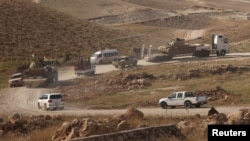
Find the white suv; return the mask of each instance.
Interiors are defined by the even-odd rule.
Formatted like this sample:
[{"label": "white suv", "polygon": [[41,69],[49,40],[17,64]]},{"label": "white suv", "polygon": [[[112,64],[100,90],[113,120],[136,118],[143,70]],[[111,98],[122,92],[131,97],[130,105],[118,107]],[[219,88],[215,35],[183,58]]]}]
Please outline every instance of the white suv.
[{"label": "white suv", "polygon": [[62,110],[63,108],[64,110],[64,102],[63,97],[61,93],[47,93],[45,94],[40,97],[39,96],[38,104],[38,108],[40,109],[44,108],[46,110],[52,109],[56,109],[58,108]]}]

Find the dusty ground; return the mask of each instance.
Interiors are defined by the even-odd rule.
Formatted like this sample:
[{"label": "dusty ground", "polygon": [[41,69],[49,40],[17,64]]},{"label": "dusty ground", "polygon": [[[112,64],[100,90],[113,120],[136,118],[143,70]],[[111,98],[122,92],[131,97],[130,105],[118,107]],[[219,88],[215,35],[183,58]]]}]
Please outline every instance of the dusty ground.
[{"label": "dusty ground", "polygon": [[[151,44],[155,47],[166,43],[171,39],[175,37],[190,39],[202,36],[205,38],[204,42],[209,42],[212,33],[221,33],[226,34],[229,38],[231,43],[241,43],[239,45],[249,41],[250,37],[250,25],[247,16],[250,4],[248,0],[242,0],[238,1],[232,0],[225,0],[221,1],[211,0],[170,0],[166,1],[160,0],[82,0],[33,0],[38,3],[31,3],[26,0],[14,1],[0,0],[0,58],[1,62],[21,60],[22,61],[29,61],[32,52],[36,52],[41,56],[52,56],[62,60],[68,53],[72,59],[76,56],[89,56],[95,51],[101,48],[118,48],[123,54],[127,54],[132,47],[141,47],[143,43],[147,46]],[[37,97],[46,92],[56,91],[53,89],[27,89],[22,87],[12,89],[6,88],[2,90],[0,95],[1,101],[1,113],[9,113],[16,110],[16,107],[24,113],[37,113],[36,104]],[[60,89],[73,94],[83,87],[92,84],[98,79],[89,81],[86,78],[85,83],[79,83],[80,80],[62,83]],[[72,71],[67,71],[60,80],[67,80],[73,78]],[[95,95],[88,95],[84,97],[76,98],[83,99],[95,97],[101,93],[95,93]],[[15,70],[7,72],[1,67],[1,75],[8,75]],[[237,50],[238,46],[233,46],[232,50]],[[71,87],[64,88],[65,85],[71,85]],[[73,114],[75,109],[69,109]],[[122,89],[126,92],[127,88]],[[77,99],[71,99],[72,101]]]}]

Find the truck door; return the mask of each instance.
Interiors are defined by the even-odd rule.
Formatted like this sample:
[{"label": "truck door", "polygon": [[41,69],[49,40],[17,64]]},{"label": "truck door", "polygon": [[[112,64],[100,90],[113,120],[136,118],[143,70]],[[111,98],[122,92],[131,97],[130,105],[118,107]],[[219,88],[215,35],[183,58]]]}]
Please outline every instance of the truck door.
[{"label": "truck door", "polygon": [[176,100],[176,105],[184,105],[184,99],[183,101],[184,96],[182,95],[185,95],[181,92],[180,92],[176,94],[178,95],[177,96],[175,102]]},{"label": "truck door", "polygon": [[177,93],[173,93],[167,98],[169,99],[167,103],[170,107],[171,106],[174,105],[175,107],[176,103],[176,99]]}]

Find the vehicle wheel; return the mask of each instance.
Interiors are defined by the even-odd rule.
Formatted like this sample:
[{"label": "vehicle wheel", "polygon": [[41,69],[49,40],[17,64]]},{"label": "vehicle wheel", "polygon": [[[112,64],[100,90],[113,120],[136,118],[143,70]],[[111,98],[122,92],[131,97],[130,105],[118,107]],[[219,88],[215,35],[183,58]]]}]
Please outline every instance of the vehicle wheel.
[{"label": "vehicle wheel", "polygon": [[225,50],[221,50],[220,52],[220,56],[225,56],[226,52]]},{"label": "vehicle wheel", "polygon": [[116,66],[115,64],[115,68],[118,68],[117,64]]},{"label": "vehicle wheel", "polygon": [[196,104],[195,107],[198,108],[202,105],[200,104]]},{"label": "vehicle wheel", "polygon": [[41,109],[40,103],[38,103],[38,109]]},{"label": "vehicle wheel", "polygon": [[167,105],[168,106],[166,102],[161,102],[160,105],[162,109],[167,109]]},{"label": "vehicle wheel", "polygon": [[44,108],[47,112],[49,109],[49,107],[48,109],[46,104],[44,104]]},{"label": "vehicle wheel", "polygon": [[191,108],[192,105],[190,101],[186,101],[184,104],[186,108]]},{"label": "vehicle wheel", "polygon": [[202,57],[206,57],[210,56],[210,51],[204,50],[202,52]]}]

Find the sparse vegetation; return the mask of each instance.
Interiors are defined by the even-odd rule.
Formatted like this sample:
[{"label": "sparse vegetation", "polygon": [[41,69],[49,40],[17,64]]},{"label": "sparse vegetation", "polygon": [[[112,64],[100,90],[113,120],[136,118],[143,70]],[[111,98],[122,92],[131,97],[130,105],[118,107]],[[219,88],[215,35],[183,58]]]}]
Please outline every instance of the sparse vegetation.
[{"label": "sparse vegetation", "polygon": [[[129,54],[129,49],[141,47],[142,44],[155,46],[164,45],[173,38],[178,37],[188,38],[189,34],[194,30],[204,31],[202,43],[210,43],[210,36],[214,33],[222,33],[228,36],[231,47],[230,52],[250,52],[250,35],[249,20],[237,19],[238,15],[248,10],[249,6],[246,4],[233,6],[224,2],[221,4],[212,0],[201,0],[201,2],[185,1],[140,0],[102,1],[89,1],[89,5],[82,0],[43,0],[38,4],[30,2],[32,0],[1,0],[0,7],[0,89],[7,88],[7,80],[12,73],[15,72],[17,67],[29,63],[31,54],[35,52],[41,58],[44,56],[58,59],[63,66],[72,66],[75,58],[79,56],[89,56],[97,50],[107,48],[116,48],[124,55]],[[184,59],[179,59],[179,63],[169,63],[151,66],[139,67],[135,69],[122,70],[109,73],[88,78],[71,80],[61,82],[55,90],[65,93],[65,100],[69,106],[80,108],[101,109],[116,109],[125,108],[129,106],[144,107],[159,107],[157,102],[160,98],[165,97],[174,90],[209,91],[213,90],[218,86],[224,89],[231,94],[226,98],[222,98],[208,102],[208,106],[249,104],[250,100],[249,92],[250,76],[249,66],[250,59],[244,57],[240,60],[226,56],[227,60],[212,57],[208,60],[207,58],[197,61],[188,61]],[[2,124],[0,121],[0,141],[10,140],[13,141],[44,141],[51,140],[54,133],[64,121],[70,121],[76,118],[90,118],[100,121],[109,117],[105,115],[92,117],[92,116],[77,117],[73,116],[64,116],[62,121],[48,121],[46,127],[32,130],[27,134],[15,136],[11,133],[7,135],[3,135]],[[134,120],[130,122],[135,129],[139,124],[152,125],[159,125],[173,123],[177,123],[181,121],[200,121],[208,117],[204,117],[196,118],[188,116],[182,116],[178,117],[166,114],[166,116],[150,116],[146,117],[142,120]],[[154,78],[142,78],[151,80],[146,83],[140,84],[132,80],[123,81],[126,75],[136,74],[132,78],[141,73],[145,73],[154,76]],[[185,132],[188,141],[193,141],[199,139],[200,141],[207,140],[206,134],[196,129]],[[199,9],[204,10],[211,10],[214,12],[208,13],[198,13]],[[184,11],[180,14],[171,18],[166,18],[170,15],[178,14],[179,9]],[[7,115],[0,115],[4,122],[8,120]],[[196,70],[196,75],[190,76],[190,70]],[[189,10],[198,12],[194,14],[188,14]],[[212,10],[221,10],[219,14]],[[67,55],[69,60],[64,60]],[[4,100],[1,104],[8,102]],[[196,134],[189,134],[192,131]],[[230,9],[228,12],[226,8]]]}]

